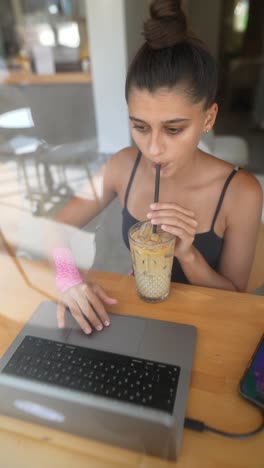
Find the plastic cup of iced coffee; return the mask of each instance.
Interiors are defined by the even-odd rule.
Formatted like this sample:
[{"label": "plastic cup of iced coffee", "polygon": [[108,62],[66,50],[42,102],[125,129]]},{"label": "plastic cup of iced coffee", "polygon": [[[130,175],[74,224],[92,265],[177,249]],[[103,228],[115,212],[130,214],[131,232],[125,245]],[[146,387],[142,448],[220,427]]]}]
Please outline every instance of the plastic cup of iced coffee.
[{"label": "plastic cup of iced coffee", "polygon": [[157,232],[153,234],[153,227],[149,221],[137,223],[130,228],[128,234],[134,274],[135,278],[136,288],[139,296],[144,300],[148,302],[159,302],[164,300],[169,296],[171,281],[171,273],[174,255],[175,236],[162,230],[158,225]]}]

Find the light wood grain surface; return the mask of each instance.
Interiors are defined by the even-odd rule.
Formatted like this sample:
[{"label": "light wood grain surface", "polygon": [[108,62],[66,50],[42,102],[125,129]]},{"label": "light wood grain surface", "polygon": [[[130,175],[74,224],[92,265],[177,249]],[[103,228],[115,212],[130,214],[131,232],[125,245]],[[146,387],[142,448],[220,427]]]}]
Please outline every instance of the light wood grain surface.
[{"label": "light wood grain surface", "polygon": [[[137,297],[134,287],[134,279],[124,275],[100,272],[88,272],[87,277],[93,279],[119,300],[118,304],[110,308],[113,313],[136,315],[195,325],[199,330],[187,410],[187,415],[204,421],[209,425],[232,432],[245,432],[255,428],[261,423],[260,411],[242,399],[238,393],[238,382],[249,359],[263,331],[264,325],[264,298],[245,294],[174,284],[170,296],[165,302],[153,305],[145,303]],[[72,435],[6,417],[0,416],[0,468],[61,467],[65,468],[100,467],[164,467],[175,466],[182,468],[263,468],[264,433],[260,434],[248,440],[232,440],[208,433],[197,433],[185,429],[180,457],[176,463],[168,462]],[[19,262],[5,253],[5,247],[0,245],[0,354],[1,356],[40,302],[48,298],[56,298],[53,275],[47,264],[24,260]]]},{"label": "light wood grain surface", "polygon": [[55,74],[40,75],[32,73],[26,72],[0,72],[0,84],[8,84],[12,85],[17,84],[21,85],[38,84],[87,84],[92,81],[90,72],[59,72]]}]

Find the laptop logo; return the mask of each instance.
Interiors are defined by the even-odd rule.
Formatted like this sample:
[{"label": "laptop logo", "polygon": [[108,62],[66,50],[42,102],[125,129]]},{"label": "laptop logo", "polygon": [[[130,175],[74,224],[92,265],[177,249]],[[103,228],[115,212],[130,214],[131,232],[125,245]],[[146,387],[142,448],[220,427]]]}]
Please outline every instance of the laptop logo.
[{"label": "laptop logo", "polygon": [[17,408],[25,413],[35,416],[39,418],[54,422],[63,423],[65,420],[65,416],[61,413],[51,408],[41,405],[37,403],[26,400],[15,400],[14,405]]}]

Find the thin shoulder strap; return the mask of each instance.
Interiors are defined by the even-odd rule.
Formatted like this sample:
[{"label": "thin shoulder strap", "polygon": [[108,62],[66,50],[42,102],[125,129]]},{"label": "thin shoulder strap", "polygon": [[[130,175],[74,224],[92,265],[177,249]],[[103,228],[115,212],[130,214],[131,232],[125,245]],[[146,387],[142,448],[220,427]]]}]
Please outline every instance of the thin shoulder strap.
[{"label": "thin shoulder strap", "polygon": [[125,195],[124,206],[124,208],[127,208],[127,202],[130,190],[135,174],[142,155],[141,151],[139,151],[135,162],[131,173],[129,181],[127,187]]},{"label": "thin shoulder strap", "polygon": [[226,191],[231,181],[240,168],[239,166],[236,166],[230,174],[225,182],[225,183],[222,190],[217,206],[213,219],[211,227],[211,230],[214,230],[214,226],[218,215],[220,211],[223,201]]}]

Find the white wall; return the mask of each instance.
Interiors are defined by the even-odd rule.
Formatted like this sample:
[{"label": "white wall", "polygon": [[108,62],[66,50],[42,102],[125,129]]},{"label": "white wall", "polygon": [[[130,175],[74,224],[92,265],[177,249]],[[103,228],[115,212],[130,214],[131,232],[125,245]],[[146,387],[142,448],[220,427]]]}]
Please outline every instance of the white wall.
[{"label": "white wall", "polygon": [[86,0],[86,4],[89,36],[89,48],[91,55],[91,63],[93,82],[93,90],[98,143],[98,148],[99,152],[113,153],[124,147],[130,145],[131,141],[127,111],[124,93],[127,64],[127,47],[125,21],[125,13],[124,0]]}]

